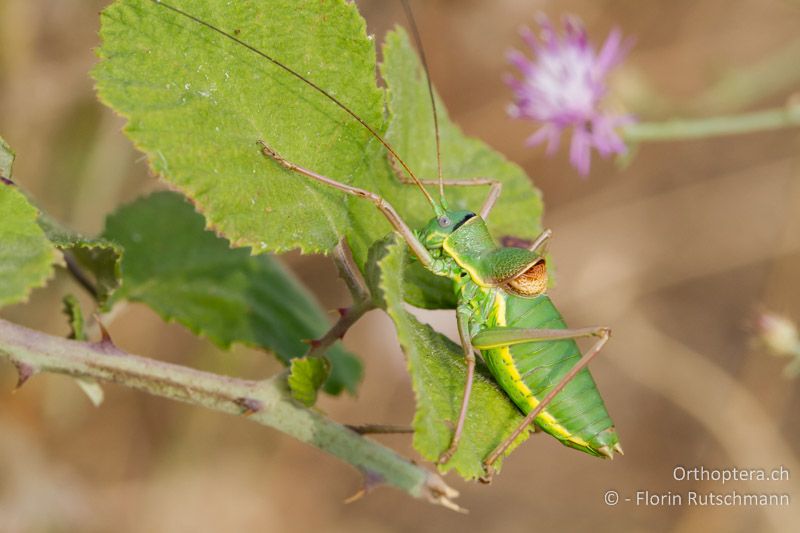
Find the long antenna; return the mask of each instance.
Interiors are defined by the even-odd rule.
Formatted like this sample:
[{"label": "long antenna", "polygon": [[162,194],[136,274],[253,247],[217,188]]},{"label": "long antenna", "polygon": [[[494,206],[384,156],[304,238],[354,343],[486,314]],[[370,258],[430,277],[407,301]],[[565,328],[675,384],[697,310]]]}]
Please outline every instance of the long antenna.
[{"label": "long antenna", "polygon": [[430,98],[434,124],[436,149],[440,202],[444,205],[446,204],[444,194],[444,188],[442,170],[440,136],[437,109],[428,66],[421,37],[412,11],[408,0],[401,0],[407,18],[408,18],[415,41],[420,55],[426,78],[429,95]]},{"label": "long antenna", "polygon": [[158,0],[150,0],[156,4],[162,6],[219,34],[243,46],[258,55],[268,60],[274,64],[302,81],[326,97],[356,120],[377,139],[400,164],[423,193],[438,215],[440,208],[417,177],[403,160],[389,144],[368,124],[354,112],[330,93],[296,71],[246,42],[231,34],[178,8]]}]

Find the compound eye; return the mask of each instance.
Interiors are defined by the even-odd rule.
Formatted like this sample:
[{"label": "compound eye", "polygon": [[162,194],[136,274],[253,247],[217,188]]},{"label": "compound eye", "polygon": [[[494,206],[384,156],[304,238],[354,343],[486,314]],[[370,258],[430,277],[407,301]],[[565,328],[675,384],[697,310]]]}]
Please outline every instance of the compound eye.
[{"label": "compound eye", "polygon": [[451,223],[450,219],[446,216],[442,216],[438,218],[438,223],[442,228],[447,227],[451,225]]}]

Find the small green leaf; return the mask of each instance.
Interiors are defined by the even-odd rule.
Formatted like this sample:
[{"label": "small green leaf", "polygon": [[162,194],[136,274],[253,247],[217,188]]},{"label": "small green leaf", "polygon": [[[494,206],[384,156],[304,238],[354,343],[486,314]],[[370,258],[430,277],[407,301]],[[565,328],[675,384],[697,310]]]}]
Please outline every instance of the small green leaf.
[{"label": "small green leaf", "polygon": [[[1,181],[0,186],[0,211],[2,218],[0,225],[0,306],[25,301],[33,288],[44,286],[53,271],[52,264],[56,259],[56,251],[37,223],[38,211],[11,181]],[[14,156],[7,144],[0,137],[0,174],[9,179]]]},{"label": "small green leaf", "polygon": [[64,254],[66,260],[74,262],[81,275],[89,275],[92,279],[87,279],[96,300],[101,306],[105,305],[113,291],[117,289],[121,281],[121,272],[122,250],[120,246],[105,239],[86,237],[64,227],[42,212],[39,217],[39,223],[48,237]]},{"label": "small green leaf", "polygon": [[[304,340],[320,337],[330,326],[328,318],[308,291],[274,258],[266,256],[250,256],[250,249],[231,249],[228,241],[204,229],[205,221],[179,194],[160,191],[122,208],[108,218],[103,236],[121,245],[124,249],[122,270],[123,282],[112,298],[113,303],[123,299],[146,303],[166,320],[174,320],[225,348],[236,342],[272,350],[286,365],[292,357],[301,356],[308,350]],[[333,366],[330,380],[326,384],[326,392],[337,394],[344,388],[353,393],[361,376],[361,364],[338,344],[327,350]]]},{"label": "small green leaf", "polygon": [[301,357],[292,359],[290,365],[290,373],[288,379],[288,384],[293,397],[300,402],[309,407],[313,406],[316,402],[318,391],[329,376],[330,368],[330,364],[325,357]]},{"label": "small green leaf", "polygon": [[68,338],[80,341],[88,340],[85,331],[85,322],[82,310],[77,298],[73,295],[69,294],[63,298],[64,312],[66,314],[70,328],[70,334]]},{"label": "small green leaf", "polygon": [[[85,330],[85,322],[82,310],[78,301],[74,295],[69,294],[63,298],[64,312],[67,316],[71,330],[68,338],[80,341],[87,341],[87,336]],[[95,407],[99,407],[104,401],[104,392],[101,386],[96,380],[86,377],[78,377],[74,379],[78,386],[86,395],[90,401]]]},{"label": "small green leaf", "polygon": [[[379,262],[382,274],[381,285],[388,312],[395,324],[400,342],[407,358],[417,405],[413,425],[415,430],[414,447],[427,460],[436,460],[449,446],[458,416],[465,383],[466,371],[463,353],[460,347],[428,326],[421,323],[403,307],[403,276],[406,248],[401,241],[390,242]],[[458,451],[449,462],[441,467],[445,471],[455,469],[463,478],[472,479],[483,475],[482,460],[522,422],[523,416],[499,387],[485,368],[480,364],[476,374],[463,435]],[[507,453],[528,437],[525,431]],[[375,251],[374,256],[378,257],[382,254]]]}]

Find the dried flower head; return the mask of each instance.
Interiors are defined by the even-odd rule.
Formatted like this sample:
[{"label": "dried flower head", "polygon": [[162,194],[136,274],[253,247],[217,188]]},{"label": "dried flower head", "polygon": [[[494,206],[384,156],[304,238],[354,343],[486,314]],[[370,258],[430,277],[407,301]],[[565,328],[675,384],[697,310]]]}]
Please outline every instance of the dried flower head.
[{"label": "dried flower head", "polygon": [[589,42],[585,29],[580,21],[574,17],[565,17],[563,24],[563,36],[559,36],[548,19],[541,14],[538,18],[540,39],[528,27],[521,30],[522,37],[532,51],[533,60],[516,50],[509,53],[509,60],[521,73],[521,79],[510,76],[506,80],[515,93],[515,101],[508,110],[512,117],[529,119],[542,123],[542,127],[527,139],[526,145],[534,146],[547,141],[547,152],[549,156],[557,150],[562,132],[569,128],[573,129],[570,151],[570,161],[581,175],[587,175],[590,169],[591,149],[595,148],[601,156],[624,153],[627,148],[615,128],[633,121],[632,116],[615,114],[599,109],[606,92],[606,77],[610,70],[622,60],[630,47],[630,40],[623,41],[621,32],[614,28],[598,53]]}]

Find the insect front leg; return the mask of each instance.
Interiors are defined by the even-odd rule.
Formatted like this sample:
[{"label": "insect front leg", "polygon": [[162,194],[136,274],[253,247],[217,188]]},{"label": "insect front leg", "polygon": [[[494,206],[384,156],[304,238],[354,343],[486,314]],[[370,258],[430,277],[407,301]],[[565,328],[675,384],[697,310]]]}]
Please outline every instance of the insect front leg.
[{"label": "insect front leg", "polygon": [[443,464],[449,461],[457,450],[461,438],[466,417],[468,410],[468,406],[474,379],[474,374],[476,361],[474,351],[469,332],[469,321],[473,311],[469,306],[461,304],[457,309],[457,318],[458,330],[467,368],[466,380],[458,419],[449,448],[438,457],[437,464]]},{"label": "insect front leg", "polygon": [[[512,434],[491,452],[484,461],[484,466],[486,473],[482,481],[489,482],[493,474],[493,465],[506,451],[514,441],[536,418],[577,374],[587,366],[600,351],[609,339],[611,331],[609,327],[589,327],[576,329],[536,329],[514,328],[489,328],[474,336],[472,340],[475,347],[479,349],[489,349],[496,348],[529,342],[572,339],[590,336],[598,337],[597,341],[583,354],[581,358],[560,380],[525,418]],[[617,447],[616,451],[621,453],[621,448]]]},{"label": "insect front leg", "polygon": [[263,141],[263,139],[256,142],[262,147],[262,153],[288,170],[300,174],[331,187],[351,195],[369,200],[379,209],[395,229],[404,239],[423,266],[430,267],[433,262],[431,255],[388,201],[376,194],[366,190],[350,186],[327,177],[300,166],[286,159]]},{"label": "insect front leg", "polygon": [[529,247],[529,250],[534,251],[540,250],[540,254],[543,256],[546,254],[549,242],[552,235],[552,230],[548,228],[543,231],[535,240]]}]

